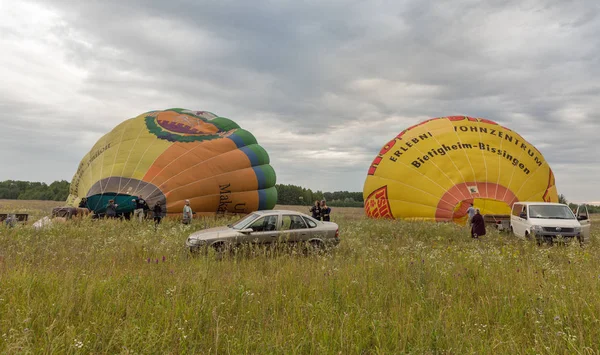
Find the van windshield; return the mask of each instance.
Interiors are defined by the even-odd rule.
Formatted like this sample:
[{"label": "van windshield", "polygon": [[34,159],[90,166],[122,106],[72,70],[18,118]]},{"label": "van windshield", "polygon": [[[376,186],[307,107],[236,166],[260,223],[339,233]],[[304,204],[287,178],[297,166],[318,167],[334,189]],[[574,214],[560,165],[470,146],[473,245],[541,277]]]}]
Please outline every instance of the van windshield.
[{"label": "van windshield", "polygon": [[568,206],[562,205],[529,205],[529,218],[552,219],[576,219],[574,214]]}]

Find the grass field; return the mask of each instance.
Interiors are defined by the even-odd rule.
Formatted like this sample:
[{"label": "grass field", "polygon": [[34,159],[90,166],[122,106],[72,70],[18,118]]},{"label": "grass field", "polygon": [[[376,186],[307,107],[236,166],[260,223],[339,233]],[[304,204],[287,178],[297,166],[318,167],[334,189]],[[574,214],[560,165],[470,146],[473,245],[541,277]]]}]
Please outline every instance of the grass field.
[{"label": "grass field", "polygon": [[[465,228],[449,224],[367,220],[360,209],[333,208],[332,219],[340,225],[341,242],[337,250],[318,256],[292,252],[273,254],[260,250],[251,255],[226,257],[220,261],[211,256],[191,258],[183,246],[189,232],[207,226],[226,224],[228,220],[197,220],[191,227],[167,220],[155,231],[153,225],[116,221],[68,221],[37,232],[29,225],[61,203],[51,202],[0,200],[0,212],[31,213],[30,223],[10,229],[0,226],[0,354],[46,353],[207,354],[273,353],[278,354],[438,354],[498,353],[507,354],[591,354],[600,352],[600,267],[599,220],[594,221],[591,241],[585,245],[541,246],[492,231],[480,240],[471,240]],[[305,211],[308,207],[288,207]]]}]

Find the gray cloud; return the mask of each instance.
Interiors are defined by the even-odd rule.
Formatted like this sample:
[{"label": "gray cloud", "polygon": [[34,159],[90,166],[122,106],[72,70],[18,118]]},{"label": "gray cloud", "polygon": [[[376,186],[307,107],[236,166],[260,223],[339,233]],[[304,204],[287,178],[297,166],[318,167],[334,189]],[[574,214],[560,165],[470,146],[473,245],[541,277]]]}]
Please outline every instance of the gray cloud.
[{"label": "gray cloud", "polygon": [[[368,166],[382,145],[403,129],[429,117],[462,114],[492,119],[518,132],[540,149],[555,171],[560,192],[574,200],[600,200],[600,192],[594,192],[589,176],[598,173],[600,159],[592,153],[595,134],[600,131],[599,74],[599,5],[592,1],[451,1],[373,1],[244,2],[222,1],[76,1],[45,0],[6,7],[0,47],[7,56],[0,60],[2,78],[9,78],[0,87],[0,123],[23,135],[34,125],[35,142],[25,142],[20,135],[0,133],[2,145],[11,145],[11,153],[36,166],[67,150],[53,173],[22,165],[0,172],[0,179],[20,177],[33,180],[70,179],[80,159],[101,135],[125,119],[145,111],[173,107],[204,109],[232,118],[254,134],[272,157],[280,182],[298,184],[321,190],[361,190]],[[53,139],[61,140],[61,149],[51,148]]]}]

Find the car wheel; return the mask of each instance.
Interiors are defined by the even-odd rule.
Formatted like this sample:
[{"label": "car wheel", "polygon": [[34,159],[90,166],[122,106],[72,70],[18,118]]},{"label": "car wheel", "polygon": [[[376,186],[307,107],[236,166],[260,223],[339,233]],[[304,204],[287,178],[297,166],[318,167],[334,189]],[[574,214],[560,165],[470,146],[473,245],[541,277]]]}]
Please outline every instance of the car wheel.
[{"label": "car wheel", "polygon": [[218,259],[222,259],[222,258],[225,253],[227,249],[227,245],[225,243],[221,242],[217,242],[211,246],[213,249],[217,258]]},{"label": "car wheel", "polygon": [[326,248],[324,243],[320,240],[312,240],[308,242],[307,247],[307,252],[310,254],[320,254],[324,253]]}]

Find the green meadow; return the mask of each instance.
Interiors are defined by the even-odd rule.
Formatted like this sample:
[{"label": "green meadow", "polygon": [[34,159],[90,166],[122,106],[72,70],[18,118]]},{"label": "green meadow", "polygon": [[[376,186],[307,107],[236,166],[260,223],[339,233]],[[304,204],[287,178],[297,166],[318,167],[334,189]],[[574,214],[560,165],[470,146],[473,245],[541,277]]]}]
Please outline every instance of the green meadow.
[{"label": "green meadow", "polygon": [[[263,354],[591,354],[600,353],[600,220],[593,221],[592,238],[587,244],[540,246],[491,229],[480,241],[469,238],[467,228],[454,225],[366,219],[361,209],[333,208],[332,220],[340,225],[340,246],[326,253],[309,255],[295,249],[280,251],[257,248],[219,259],[214,255],[191,257],[183,244],[191,231],[229,223],[231,219],[197,219],[192,226],[183,226],[175,220],[165,220],[156,231],[153,224],[111,220],[73,220],[36,231],[30,224],[48,213],[57,202],[17,201],[0,200],[0,212],[30,212],[30,222],[13,228],[0,227],[0,354]],[[305,210],[309,207],[277,206]]]}]

